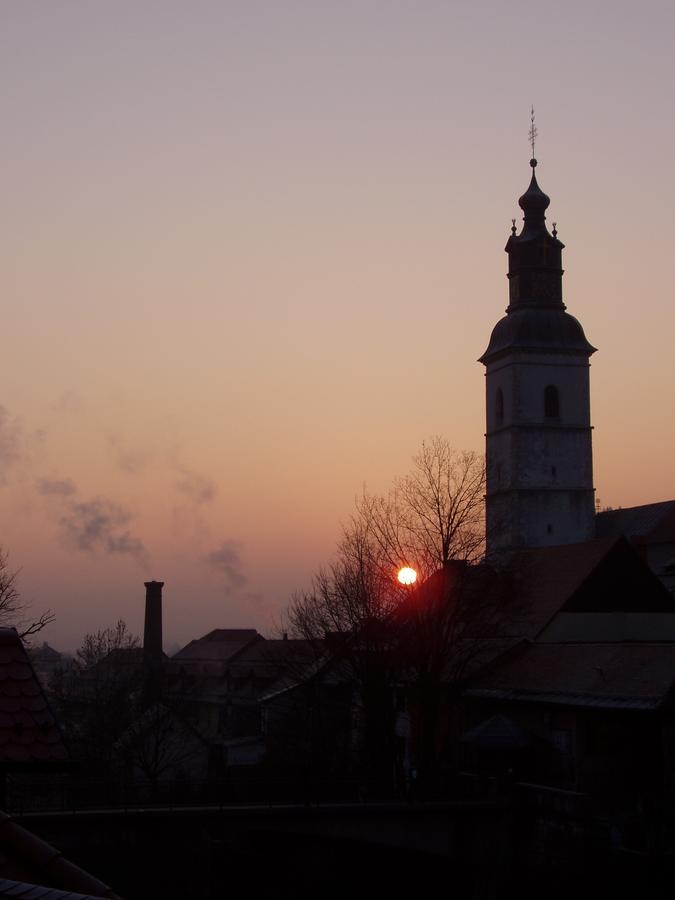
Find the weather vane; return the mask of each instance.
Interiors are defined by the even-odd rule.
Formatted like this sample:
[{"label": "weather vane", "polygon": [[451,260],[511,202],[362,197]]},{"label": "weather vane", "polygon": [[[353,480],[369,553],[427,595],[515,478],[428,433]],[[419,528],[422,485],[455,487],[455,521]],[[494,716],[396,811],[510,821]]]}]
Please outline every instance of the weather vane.
[{"label": "weather vane", "polygon": [[532,155],[532,159],[536,158],[535,157],[535,142],[538,135],[538,131],[535,122],[535,111],[533,105],[531,108],[531,123],[529,131],[529,140],[531,145]]}]

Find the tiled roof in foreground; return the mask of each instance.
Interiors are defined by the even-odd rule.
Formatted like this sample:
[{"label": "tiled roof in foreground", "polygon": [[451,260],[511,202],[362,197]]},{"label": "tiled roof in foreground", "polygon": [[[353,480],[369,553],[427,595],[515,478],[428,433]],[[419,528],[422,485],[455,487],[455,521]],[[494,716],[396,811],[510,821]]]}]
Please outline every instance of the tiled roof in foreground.
[{"label": "tiled roof in foreground", "polygon": [[14,900],[103,900],[99,895],[75,893],[37,885],[0,878],[0,900],[6,898]]},{"label": "tiled roof in foreground", "polygon": [[27,653],[15,628],[0,628],[0,763],[29,763],[66,761],[68,754],[54,716],[44,693],[38,681]]},{"label": "tiled roof in foreground", "polygon": [[[6,896],[21,897],[76,898],[83,897],[119,899],[112,889],[97,878],[70,861],[56,848],[17,823],[14,818],[0,811],[0,876],[7,876],[11,879],[20,879],[18,891],[22,888],[42,890],[44,894],[0,893],[0,898]],[[42,882],[44,886],[38,887],[34,882]],[[45,882],[53,887],[45,887]]]}]

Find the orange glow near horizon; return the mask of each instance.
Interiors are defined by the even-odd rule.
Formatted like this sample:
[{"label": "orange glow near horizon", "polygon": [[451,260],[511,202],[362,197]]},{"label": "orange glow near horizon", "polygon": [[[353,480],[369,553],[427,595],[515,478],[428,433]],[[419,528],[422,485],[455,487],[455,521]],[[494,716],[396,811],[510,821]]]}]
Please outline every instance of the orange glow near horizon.
[{"label": "orange glow near horizon", "polygon": [[398,571],[397,578],[400,583],[407,586],[413,585],[417,579],[417,573],[412,567],[403,567]]}]

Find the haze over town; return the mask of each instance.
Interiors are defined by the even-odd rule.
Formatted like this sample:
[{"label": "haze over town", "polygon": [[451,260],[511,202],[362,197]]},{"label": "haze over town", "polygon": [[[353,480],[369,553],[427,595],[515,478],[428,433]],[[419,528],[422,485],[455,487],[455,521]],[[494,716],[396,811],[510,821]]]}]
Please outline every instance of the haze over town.
[{"label": "haze over town", "polygon": [[675,10],[671,3],[481,3],[286,3],[5,4],[1,11],[0,93],[3,111],[3,344],[0,423],[1,543],[18,569],[23,598],[57,613],[45,639],[65,649],[122,615],[135,633],[141,631],[144,579],[165,580],[165,643],[184,642],[216,626],[273,628],[290,596],[326,560],[363,484],[378,492],[405,471],[424,438],[442,433],[458,448],[483,450],[485,377],[477,359],[507,301],[505,241],[530,176],[527,134],[530,103],[538,110],[538,181],[552,199],[549,215],[566,247],[565,301],[599,351],[591,361],[595,485],[601,505],[627,506],[675,497],[673,383],[672,179]]}]

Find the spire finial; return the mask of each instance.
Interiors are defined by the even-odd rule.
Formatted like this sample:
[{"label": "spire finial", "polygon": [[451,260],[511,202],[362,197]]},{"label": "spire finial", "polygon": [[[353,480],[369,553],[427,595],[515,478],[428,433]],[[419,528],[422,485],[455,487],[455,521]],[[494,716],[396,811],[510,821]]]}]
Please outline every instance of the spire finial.
[{"label": "spire finial", "polygon": [[528,136],[531,148],[532,157],[529,164],[534,168],[537,164],[535,157],[535,144],[538,132],[535,122],[535,111],[532,104],[531,111],[531,122]]}]

